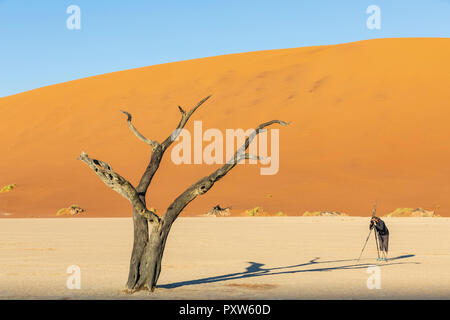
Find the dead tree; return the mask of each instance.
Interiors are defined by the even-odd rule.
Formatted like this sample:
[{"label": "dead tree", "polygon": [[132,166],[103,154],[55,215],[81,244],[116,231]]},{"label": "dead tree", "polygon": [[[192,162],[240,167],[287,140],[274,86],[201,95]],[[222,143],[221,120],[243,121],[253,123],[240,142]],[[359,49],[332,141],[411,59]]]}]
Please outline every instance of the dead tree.
[{"label": "dead tree", "polygon": [[245,152],[254,138],[267,127],[273,124],[287,125],[285,121],[274,120],[261,124],[247,137],[244,143],[227,163],[215,171],[199,180],[184,191],[170,204],[164,215],[160,217],[154,212],[148,209],[146,203],[146,194],[153,177],[157,171],[164,154],[178,136],[192,115],[211,96],[208,96],[199,102],[194,108],[187,112],[179,106],[181,118],[174,132],[161,143],[147,138],[136,129],[132,123],[132,115],[125,111],[121,111],[127,116],[127,123],[132,132],[142,141],[151,147],[151,155],[149,163],[140,180],[139,184],[135,187],[128,181],[112,169],[110,165],[105,162],[91,158],[83,151],[78,159],[87,164],[104,183],[112,189],[128,199],[132,207],[134,227],[134,240],[127,284],[127,291],[132,292],[143,289],[154,290],[156,286],[161,269],[161,262],[167,238],[172,225],[184,208],[198,196],[204,194],[212,188],[214,184],[228,173],[240,161],[246,159],[260,159]]}]

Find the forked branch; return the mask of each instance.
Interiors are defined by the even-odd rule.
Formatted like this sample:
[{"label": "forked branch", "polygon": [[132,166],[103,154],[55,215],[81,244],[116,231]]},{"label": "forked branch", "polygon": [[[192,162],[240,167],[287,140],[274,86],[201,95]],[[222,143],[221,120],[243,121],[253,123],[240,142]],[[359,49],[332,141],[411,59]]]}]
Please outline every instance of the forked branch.
[{"label": "forked branch", "polygon": [[181,114],[181,118],[179,123],[177,127],[169,137],[161,144],[157,143],[153,146],[151,158],[149,164],[148,164],[144,173],[142,176],[138,186],[137,185],[137,190],[142,197],[144,197],[153,178],[153,177],[158,169],[165,152],[176,139],[192,115],[202,104],[208,100],[212,96],[208,96],[197,103],[197,105],[187,113],[182,107],[178,106]]},{"label": "forked branch", "polygon": [[87,154],[83,151],[78,159],[82,161],[89,166],[102,181],[109,187],[120,194],[128,200],[129,200],[133,207],[140,215],[145,217],[151,222],[159,222],[160,218],[153,212],[148,210],[144,204],[141,200],[138,193],[134,187],[125,179],[113,170],[110,165],[105,162],[95,159],[90,158]]}]

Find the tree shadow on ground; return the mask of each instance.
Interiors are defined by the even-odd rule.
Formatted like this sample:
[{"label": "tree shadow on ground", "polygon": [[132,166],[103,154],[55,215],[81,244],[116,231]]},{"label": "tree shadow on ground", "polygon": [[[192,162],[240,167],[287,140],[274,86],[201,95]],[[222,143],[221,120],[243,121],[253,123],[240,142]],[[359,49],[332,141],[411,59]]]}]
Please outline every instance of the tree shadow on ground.
[{"label": "tree shadow on ground", "polygon": [[401,264],[421,264],[417,262],[394,262],[396,261],[410,258],[415,256],[415,254],[403,255],[391,258],[387,262],[381,263],[352,263],[340,266],[334,266],[328,267],[303,269],[302,267],[331,263],[336,263],[353,262],[357,259],[330,260],[326,261],[319,261],[319,256],[306,263],[281,267],[263,268],[264,264],[250,261],[247,263],[251,264],[243,272],[233,273],[222,275],[204,278],[161,285],[158,285],[159,288],[171,289],[183,286],[193,285],[240,279],[264,276],[269,276],[285,274],[292,274],[306,272],[327,272],[337,270],[346,270],[363,269],[375,265],[380,267],[384,267]]}]

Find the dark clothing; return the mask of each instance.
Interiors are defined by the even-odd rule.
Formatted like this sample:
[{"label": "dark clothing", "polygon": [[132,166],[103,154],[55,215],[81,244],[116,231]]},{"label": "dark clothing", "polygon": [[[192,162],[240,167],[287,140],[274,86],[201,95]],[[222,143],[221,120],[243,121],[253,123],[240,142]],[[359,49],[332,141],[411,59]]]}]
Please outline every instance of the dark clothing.
[{"label": "dark clothing", "polygon": [[375,227],[379,241],[379,246],[380,250],[387,252],[388,252],[389,235],[389,231],[385,223],[380,219],[379,219],[377,224],[375,225],[373,220],[372,219],[369,228],[372,229]]},{"label": "dark clothing", "polygon": [[379,247],[382,252],[383,250],[387,253],[388,252],[389,234],[383,235],[378,234],[379,243]]},{"label": "dark clothing", "polygon": [[[383,235],[389,235],[389,231],[384,222],[380,219],[376,225],[375,227],[378,234]],[[368,228],[372,229],[374,226],[374,222],[375,221],[371,220],[370,227]]]}]

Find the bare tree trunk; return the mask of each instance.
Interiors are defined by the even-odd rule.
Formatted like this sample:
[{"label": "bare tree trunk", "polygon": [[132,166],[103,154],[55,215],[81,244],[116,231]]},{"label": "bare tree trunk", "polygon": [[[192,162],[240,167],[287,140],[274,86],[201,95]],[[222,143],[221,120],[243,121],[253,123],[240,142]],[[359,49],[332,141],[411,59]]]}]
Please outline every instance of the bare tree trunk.
[{"label": "bare tree trunk", "polygon": [[215,183],[223,177],[243,159],[259,159],[259,157],[245,153],[254,138],[267,127],[273,124],[289,125],[288,123],[278,120],[273,120],[259,125],[247,138],[244,143],[227,163],[209,175],[199,180],[184,191],[169,205],[164,216],[160,217],[153,211],[147,209],[146,202],[146,194],[153,177],[159,166],[165,152],[176,139],[192,115],[210,96],[209,95],[188,112],[179,107],[181,118],[177,127],[162,143],[148,139],[137,130],[131,122],[132,116],[128,112],[122,111],[127,117],[127,123],[132,132],[142,141],[153,148],[149,163],[136,188],[129,182],[113,170],[108,163],[90,157],[83,151],[79,157],[80,160],[87,164],[104,183],[130,201],[133,211],[134,239],[127,284],[127,289],[132,292],[142,289],[154,290],[160,274],[162,259],[167,239],[171,226],[185,207],[198,196],[204,194],[212,188]]},{"label": "bare tree trunk", "polygon": [[134,290],[138,280],[139,280],[139,273],[141,261],[143,255],[146,247],[148,243],[149,235],[147,219],[138,214],[136,210],[133,210],[134,239],[133,245],[132,256],[131,254],[129,273],[127,284],[127,290]]},{"label": "bare tree trunk", "polygon": [[144,239],[136,236],[135,232],[135,245],[133,249],[132,257],[130,265],[129,278],[127,285],[127,289],[131,291],[135,291],[143,289],[148,289],[154,291],[160,274],[163,255],[168,235],[170,231],[171,225],[162,220],[157,224],[153,224],[148,237]]},{"label": "bare tree trunk", "polygon": [[161,223],[159,226],[154,226],[154,227],[150,235],[150,239],[142,259],[140,272],[142,277],[137,285],[137,288],[140,289],[143,287],[148,289],[154,291],[160,274],[161,268],[162,259],[166,243],[166,242],[170,229],[171,228],[163,229]]}]

